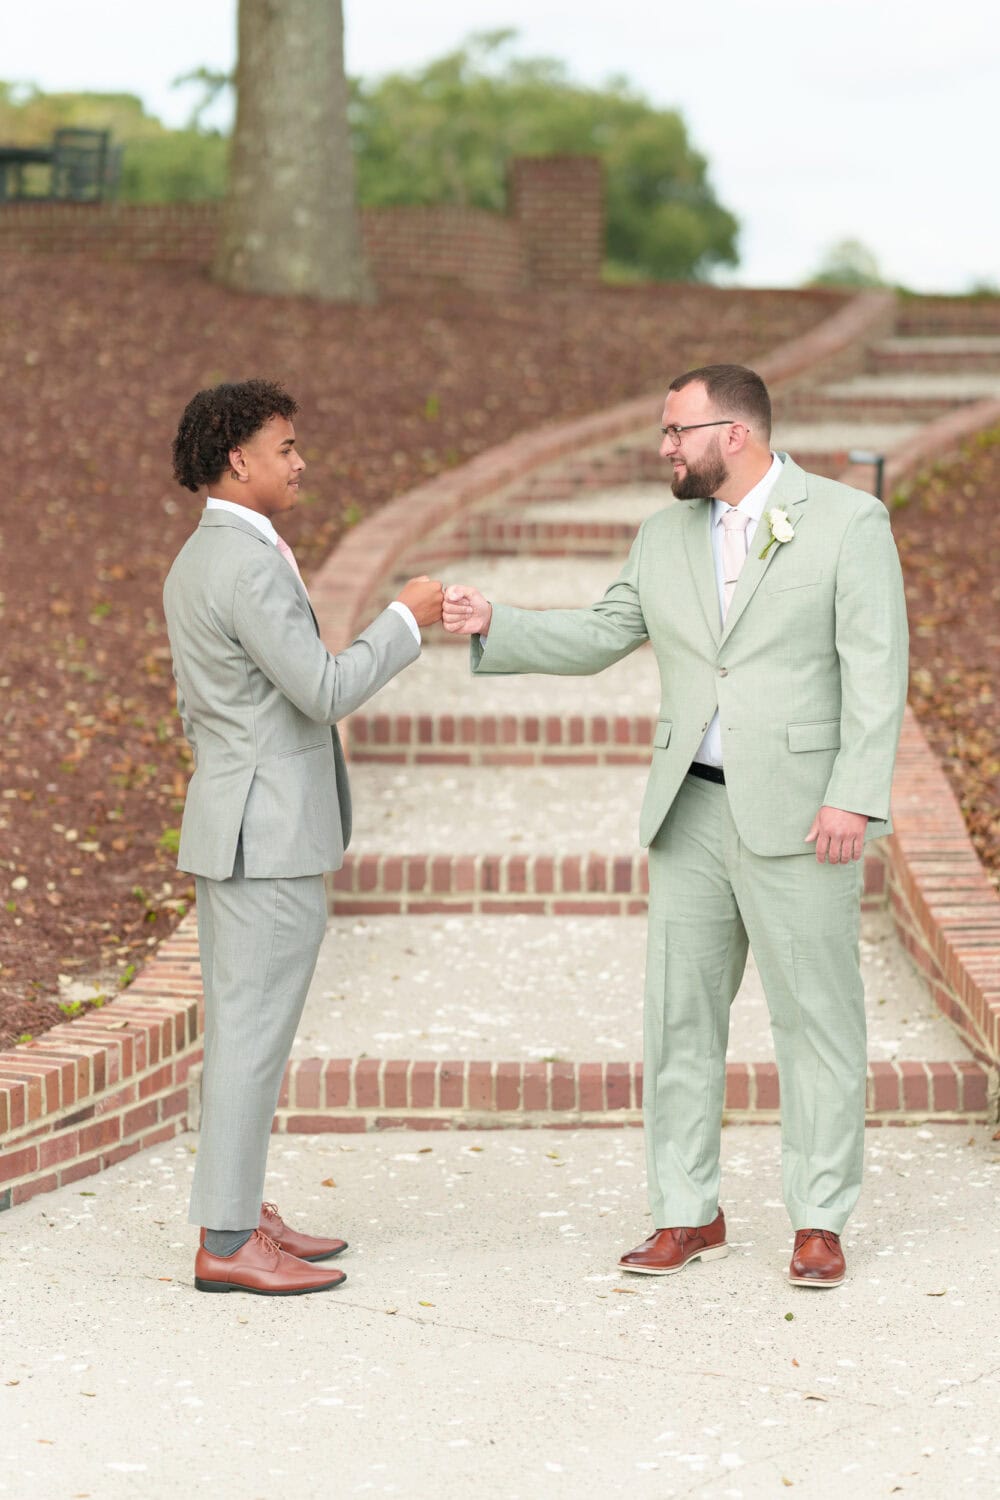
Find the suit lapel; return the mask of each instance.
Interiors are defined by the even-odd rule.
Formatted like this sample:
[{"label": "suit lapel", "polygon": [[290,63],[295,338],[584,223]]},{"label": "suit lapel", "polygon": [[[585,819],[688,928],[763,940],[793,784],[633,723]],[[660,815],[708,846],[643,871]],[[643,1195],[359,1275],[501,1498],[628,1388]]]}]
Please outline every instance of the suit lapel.
[{"label": "suit lapel", "polygon": [[[202,514],[199,523],[200,527],[222,527],[235,528],[264,545],[275,550],[271,541],[256,526],[230,511],[220,509],[206,510]],[[320,627],[307,590],[301,579],[289,568],[291,574],[296,586],[301,592],[309,609],[317,635],[320,635]]]},{"label": "suit lapel", "polygon": [[782,455],[784,470],[771,492],[763,515],[755,533],[747,560],[739,577],[721,635],[720,645],[725,642],[743,614],[782,545],[777,543],[770,547],[765,558],[760,556],[770,538],[770,529],[767,520],[767,512],[774,507],[787,510],[793,528],[797,528],[804,514],[807,497],[806,474],[786,455]]},{"label": "suit lapel", "polygon": [[714,641],[719,643],[721,626],[718,589],[711,536],[712,500],[679,501],[685,510],[684,539],[688,562],[705,619]]}]

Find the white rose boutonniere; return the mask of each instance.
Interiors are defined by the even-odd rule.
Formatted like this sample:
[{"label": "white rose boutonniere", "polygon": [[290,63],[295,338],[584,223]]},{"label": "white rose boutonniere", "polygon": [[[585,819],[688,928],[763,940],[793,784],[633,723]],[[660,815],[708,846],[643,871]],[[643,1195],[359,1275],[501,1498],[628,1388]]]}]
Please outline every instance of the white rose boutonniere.
[{"label": "white rose boutonniere", "polygon": [[794,529],[790,522],[786,511],[778,508],[773,508],[766,512],[766,517],[770,532],[770,538],[764,548],[759,554],[760,559],[764,559],[772,546],[789,542],[794,538]]}]

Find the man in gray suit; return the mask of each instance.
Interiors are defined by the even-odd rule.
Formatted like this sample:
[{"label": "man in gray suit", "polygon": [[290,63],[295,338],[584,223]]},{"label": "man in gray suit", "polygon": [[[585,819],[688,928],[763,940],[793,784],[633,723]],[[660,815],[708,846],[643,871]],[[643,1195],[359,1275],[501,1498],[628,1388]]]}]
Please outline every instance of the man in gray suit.
[{"label": "man in gray suit", "polygon": [[490,603],[472,586],[448,588],[444,627],[472,635],[476,673],[596,673],[649,640],[656,654],[663,688],[639,833],[649,852],[650,899],[645,1008],[644,1098],[649,1196],[655,1232],[618,1262],[628,1272],[663,1276],[727,1253],[719,1160],[729,1016],[752,944],[769,1005],[781,1088],[783,1189],[796,1240],[787,1276],[794,1285],[830,1289],[846,1278],[840,1234],[860,1193],[866,1078],[864,994],[857,959],[864,843],[889,832],[890,788],[907,687],[907,628],[901,575],[886,508],[869,495],[804,471],[770,446],[771,402],[760,376],[742,366],[718,365],[690,371],[671,382],[663,411],[661,455],[671,466],[672,504],[643,523],[622,573],[599,602],[587,609],[526,611]]},{"label": "man in gray suit", "polygon": [[420,627],[441,619],[441,583],[414,578],[349,648],[335,656],[326,651],[291,549],[276,532],[273,519],[295,506],[303,468],[292,422],[298,406],[284,390],[259,379],[200,391],[186,407],[173,445],[174,475],[189,490],[209,489],[200,524],[176,558],[165,583],[164,600],[181,720],[196,761],[183,816],[178,865],[196,877],[198,924],[206,1013],[201,1132],[190,1210],[190,1221],[203,1227],[194,1280],[199,1291],[242,1291],[289,1296],[341,1285],[345,1273],[313,1264],[343,1252],[346,1241],[301,1234],[285,1225],[274,1204],[262,1202],[268,1142],[280,1085],[326,926],[324,871],[339,868],[352,830],[348,777],[335,722],[355,710],[420,653]]}]

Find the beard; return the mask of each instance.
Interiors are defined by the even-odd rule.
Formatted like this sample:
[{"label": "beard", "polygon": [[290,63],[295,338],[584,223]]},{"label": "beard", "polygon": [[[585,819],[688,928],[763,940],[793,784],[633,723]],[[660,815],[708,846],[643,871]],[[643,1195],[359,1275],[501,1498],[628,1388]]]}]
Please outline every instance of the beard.
[{"label": "beard", "polygon": [[714,447],[708,448],[699,462],[685,465],[685,469],[680,478],[675,472],[671,480],[671,489],[675,498],[682,500],[712,497],[730,476],[721,454],[719,441],[716,436]]}]

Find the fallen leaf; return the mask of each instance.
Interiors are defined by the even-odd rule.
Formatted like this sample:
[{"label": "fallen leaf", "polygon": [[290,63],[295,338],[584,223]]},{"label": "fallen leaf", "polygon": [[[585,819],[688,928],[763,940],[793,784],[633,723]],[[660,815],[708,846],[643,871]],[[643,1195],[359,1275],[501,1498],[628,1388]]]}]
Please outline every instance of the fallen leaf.
[{"label": "fallen leaf", "polygon": [[162,1276],[157,1279],[162,1282],[172,1282],[173,1278],[168,1276]]},{"label": "fallen leaf", "polygon": [[947,1295],[947,1289],[940,1291],[934,1291],[925,1293],[926,1296],[933,1297],[942,1297]]},{"label": "fallen leaf", "polygon": [[794,1321],[794,1314],[791,1312],[787,1312],[784,1316],[785,1321]]},{"label": "fallen leaf", "polygon": [[636,1289],[626,1288],[613,1288],[612,1290],[615,1294],[624,1295],[637,1295],[638,1293]]},{"label": "fallen leaf", "polygon": [[13,1379],[5,1382],[6,1386],[16,1386],[20,1384],[20,1381],[17,1379]]},{"label": "fallen leaf", "polygon": [[432,1152],[434,1148],[428,1147],[418,1148],[417,1154],[427,1154]]},{"label": "fallen leaf", "polygon": [[799,1368],[799,1361],[793,1357],[791,1362],[794,1367]]},{"label": "fallen leaf", "polygon": [[96,1392],[86,1391],[81,1391],[80,1394],[85,1397],[89,1397],[92,1398],[96,1396]]},{"label": "fallen leaf", "polygon": [[817,1393],[808,1392],[803,1394],[803,1399],[813,1401],[828,1402],[829,1398],[824,1395]]},{"label": "fallen leaf", "polygon": [[419,1305],[423,1307],[432,1307],[436,1305],[432,1302],[424,1300],[420,1300]]},{"label": "fallen leaf", "polygon": [[395,1315],[399,1312],[397,1308],[386,1308],[385,1311],[387,1315]]},{"label": "fallen leaf", "polygon": [[336,1181],[331,1177],[323,1180],[321,1184],[322,1186],[332,1188],[336,1187]]},{"label": "fallen leaf", "polygon": [[782,1476],[781,1483],[786,1487],[793,1487],[794,1481],[791,1480],[784,1476]]}]

